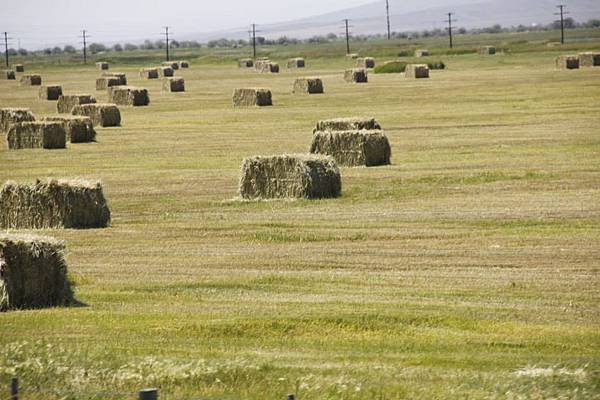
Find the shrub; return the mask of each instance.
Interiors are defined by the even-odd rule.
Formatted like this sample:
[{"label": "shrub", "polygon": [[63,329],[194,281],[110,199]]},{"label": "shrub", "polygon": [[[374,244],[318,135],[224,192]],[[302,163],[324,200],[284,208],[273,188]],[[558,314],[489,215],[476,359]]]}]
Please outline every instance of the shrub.
[{"label": "shrub", "polygon": [[379,73],[403,73],[405,70],[406,66],[408,63],[407,62],[399,61],[390,61],[392,62],[387,62],[382,65],[375,66],[374,73],[378,74]]},{"label": "shrub", "polygon": [[438,61],[436,62],[432,62],[427,64],[430,70],[434,70],[445,69],[445,63],[442,61]]}]

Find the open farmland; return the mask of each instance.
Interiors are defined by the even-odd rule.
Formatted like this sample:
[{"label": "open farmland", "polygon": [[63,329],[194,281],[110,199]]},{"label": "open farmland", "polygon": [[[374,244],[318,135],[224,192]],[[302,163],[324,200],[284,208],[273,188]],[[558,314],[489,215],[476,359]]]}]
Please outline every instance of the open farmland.
[{"label": "open farmland", "polygon": [[[68,266],[81,307],[0,313],[0,383],[19,375],[24,399],[134,398],[141,387],[158,386],[161,398],[277,399],[294,392],[299,399],[600,398],[600,68],[556,71],[553,58],[565,50],[539,47],[485,57],[474,54],[431,57],[446,62],[447,70],[432,70],[430,79],[408,80],[401,74],[369,74],[369,84],[354,85],[343,82],[343,70],[353,63],[341,57],[308,57],[306,70],[283,70],[278,74],[259,74],[237,68],[233,59],[225,62],[216,54],[190,59],[192,68],[175,73],[185,78],[186,93],[163,93],[161,80],[140,80],[137,71],[154,62],[115,59],[109,70],[127,73],[129,84],[149,89],[149,107],[121,108],[122,128],[97,128],[97,143],[69,144],[66,150],[0,150],[0,180],[32,181],[48,177],[101,179],[113,219],[109,229],[42,231],[66,242]],[[236,200],[241,159],[257,154],[304,153],[309,149],[313,128],[319,119],[357,115],[377,118],[392,145],[392,166],[342,169],[342,196],[338,199],[247,202]],[[92,93],[103,103],[107,93],[96,90],[94,65],[27,64],[28,72],[41,73],[45,84],[62,84],[63,93]],[[0,107],[30,107],[37,117],[56,113],[56,102],[37,100],[37,89],[0,79]],[[230,97],[236,87],[265,87],[273,90],[273,107],[234,109]],[[321,76],[326,94],[303,96],[291,94],[295,77]],[[600,48],[598,41],[569,45],[573,50]],[[374,48],[377,63],[394,57],[376,57],[386,50]],[[270,57],[285,66],[275,47]]]}]

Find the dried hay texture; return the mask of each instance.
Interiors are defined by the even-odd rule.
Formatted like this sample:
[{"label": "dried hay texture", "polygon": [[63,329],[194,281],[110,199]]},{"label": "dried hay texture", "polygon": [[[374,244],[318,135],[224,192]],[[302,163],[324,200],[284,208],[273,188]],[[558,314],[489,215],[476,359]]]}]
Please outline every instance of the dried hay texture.
[{"label": "dried hay texture", "polygon": [[106,62],[97,62],[96,65],[97,69],[102,70],[108,70],[109,68],[109,64]]},{"label": "dried hay texture", "polygon": [[25,71],[24,65],[22,64],[16,64],[13,66],[16,72],[20,72],[21,73]]},{"label": "dried hay texture", "polygon": [[292,58],[288,60],[287,64],[287,68],[305,68],[305,59],[303,58]]},{"label": "dried hay texture", "polygon": [[323,83],[321,79],[316,77],[309,78],[296,78],[293,89],[293,93],[298,94],[320,94],[324,92],[324,88]]},{"label": "dried hay texture", "polygon": [[91,118],[81,116],[61,115],[59,116],[47,116],[42,118],[42,121],[49,121],[62,123],[66,133],[67,140],[73,143],[94,142],[96,134]]},{"label": "dried hay texture", "polygon": [[256,156],[243,159],[239,189],[239,195],[245,199],[298,198],[329,198],[338,197],[341,192],[341,179],[339,170],[333,158],[320,155],[300,154],[296,155]]},{"label": "dried hay texture", "polygon": [[7,136],[7,140],[8,148],[16,150],[21,149],[34,149],[38,148],[49,149],[64,149],[66,146],[66,132],[62,123],[55,122],[34,122],[23,122],[12,124],[9,129]]},{"label": "dried hay texture", "polygon": [[100,103],[96,104],[85,104],[74,107],[71,114],[90,117],[94,126],[111,127],[120,125],[121,121],[121,116],[118,107],[114,104],[105,104]]},{"label": "dried hay texture", "polygon": [[73,304],[73,293],[67,277],[67,267],[64,257],[64,243],[53,238],[28,235],[0,234],[0,311],[62,306]]},{"label": "dried hay texture", "polygon": [[357,68],[365,68],[363,69],[370,68],[374,68],[375,66],[375,60],[371,57],[365,57],[363,58],[358,58],[357,61]]},{"label": "dried hay texture", "polygon": [[312,143],[310,149],[310,153],[328,155],[333,157],[338,164],[346,166],[373,166],[390,164],[391,150],[388,139],[382,131],[378,130],[350,130],[346,131],[318,131],[314,133]]},{"label": "dried hay texture", "polygon": [[177,62],[180,69],[189,68],[189,62],[185,60],[181,60]]},{"label": "dried hay texture", "polygon": [[239,89],[235,89],[233,95],[233,105],[237,107],[260,106],[272,106],[272,98],[271,91],[267,89],[261,88],[241,88]]},{"label": "dried hay texture", "polygon": [[266,68],[266,65],[272,62],[267,58],[259,58],[254,62],[254,66],[256,70],[260,72],[261,71]]},{"label": "dried hay texture", "polygon": [[579,60],[578,56],[574,55],[562,55],[557,57],[555,61],[556,65],[556,68],[561,69],[578,69],[580,65],[579,64]]},{"label": "dried hay texture", "polygon": [[58,100],[57,107],[58,113],[70,113],[75,106],[85,104],[89,104],[96,103],[96,100],[94,96],[87,94],[75,94],[73,95],[61,95]]},{"label": "dried hay texture", "polygon": [[62,87],[59,85],[45,85],[40,87],[39,94],[39,99],[44,100],[58,100],[59,98],[62,94]]},{"label": "dried hay texture", "polygon": [[11,125],[17,123],[24,122],[28,122],[35,121],[35,117],[29,108],[0,108],[0,133],[7,133]]},{"label": "dried hay texture", "polygon": [[102,74],[102,77],[112,77],[120,79],[118,85],[127,85],[127,78],[125,73],[119,72],[112,72],[108,73],[106,72]]},{"label": "dried hay texture", "polygon": [[313,133],[319,131],[339,131],[362,130],[382,130],[380,125],[373,117],[351,117],[347,118],[338,118],[318,121]]},{"label": "dried hay texture", "polygon": [[20,85],[23,86],[38,86],[42,84],[42,79],[40,75],[38,74],[29,74],[25,75],[22,75],[20,79]]},{"label": "dried hay texture", "polygon": [[169,67],[173,69],[174,70],[178,70],[179,68],[179,64],[180,63],[171,61],[167,61],[160,64],[164,67]]},{"label": "dried hay texture", "polygon": [[158,75],[161,77],[171,77],[174,75],[174,71],[172,67],[168,66],[161,66],[163,67],[158,67]]},{"label": "dried hay texture", "polygon": [[63,180],[49,179],[45,181],[37,181],[32,184],[20,184],[12,181],[6,182],[0,190],[0,227],[9,229],[73,228],[78,229],[101,228],[108,226],[110,219],[110,212],[102,190],[102,185],[98,182],[91,182],[80,180]]},{"label": "dried hay texture", "polygon": [[106,90],[107,88],[120,85],[121,80],[117,77],[101,77],[96,79],[96,90]]},{"label": "dried hay texture", "polygon": [[140,77],[146,79],[158,79],[159,75],[159,69],[157,68],[142,68],[139,72]]},{"label": "dried hay texture", "polygon": [[582,67],[591,67],[600,66],[600,52],[582,52],[584,53],[579,53],[578,57],[579,59],[579,66]]},{"label": "dried hay texture", "polygon": [[184,92],[185,90],[185,83],[184,78],[180,77],[172,77],[168,78],[163,79],[163,91],[172,92]]},{"label": "dried hay texture", "polygon": [[405,77],[408,78],[414,79],[423,78],[429,78],[429,69],[428,65],[424,64],[409,64],[406,66],[405,73]]},{"label": "dried hay texture", "polygon": [[416,57],[424,57],[429,56],[429,51],[426,49],[416,49],[414,55]]},{"label": "dried hay texture", "polygon": [[145,106],[149,105],[150,101],[147,89],[130,86],[115,86],[108,89],[108,101],[115,104],[119,105],[128,106]]},{"label": "dried hay texture", "polygon": [[16,80],[15,70],[4,70],[2,73],[2,75],[3,79],[8,80]]},{"label": "dried hay texture", "polygon": [[483,55],[492,55],[496,54],[496,48],[493,46],[483,46],[479,48],[479,53]]},{"label": "dried hay texture", "polygon": [[254,65],[254,63],[252,59],[248,58],[244,59],[242,59],[238,60],[238,67],[241,68],[252,68]]},{"label": "dried hay texture", "polygon": [[344,78],[346,82],[355,83],[367,83],[368,81],[367,71],[365,69],[361,69],[355,68],[357,69],[350,69],[345,71]]}]

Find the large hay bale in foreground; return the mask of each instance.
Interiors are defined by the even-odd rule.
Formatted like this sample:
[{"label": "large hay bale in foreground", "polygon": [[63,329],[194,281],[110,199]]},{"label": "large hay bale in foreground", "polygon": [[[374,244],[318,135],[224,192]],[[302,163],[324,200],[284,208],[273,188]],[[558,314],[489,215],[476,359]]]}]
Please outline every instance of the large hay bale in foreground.
[{"label": "large hay bale in foreground", "polygon": [[324,92],[323,83],[321,79],[317,77],[311,77],[307,78],[296,78],[293,89],[293,93],[298,94],[319,94]]},{"label": "large hay bale in foreground", "polygon": [[350,69],[345,71],[344,78],[346,82],[355,83],[367,83],[368,81],[367,71],[364,69]]},{"label": "large hay bale in foreground", "polygon": [[175,61],[165,61],[167,62],[163,62],[161,65],[165,67],[169,67],[173,69],[174,70],[178,70],[179,68],[179,63]]},{"label": "large hay bale in foreground", "polygon": [[42,79],[40,75],[38,74],[29,74],[25,75],[22,75],[20,79],[20,85],[23,86],[38,86],[42,84]]},{"label": "large hay bale in foreground", "polygon": [[62,306],[70,305],[73,301],[73,294],[67,276],[67,266],[63,256],[64,248],[64,243],[53,238],[28,235],[0,234],[0,311]]},{"label": "large hay bale in foreground", "polygon": [[39,99],[44,100],[58,100],[59,98],[62,94],[62,87],[59,85],[45,85],[40,87],[39,92]]},{"label": "large hay bale in foreground", "polygon": [[600,52],[582,52],[584,53],[579,53],[578,57],[579,59],[579,66],[582,67],[589,67],[600,66]]},{"label": "large hay bale in foreground", "polygon": [[299,154],[295,155],[257,156],[244,159],[242,164],[239,191],[240,196],[245,199],[296,198],[329,198],[338,197],[341,192],[341,179],[339,170],[333,158],[320,155]]},{"label": "large hay bale in foreground", "polygon": [[27,108],[0,108],[0,133],[7,133],[11,125],[17,123],[24,122],[28,122],[35,121],[35,117],[31,110]]},{"label": "large hay bale in foreground", "polygon": [[184,92],[185,90],[185,83],[184,78],[180,77],[168,77],[170,78],[165,78],[163,81],[163,91],[174,92]]},{"label": "large hay bale in foreground", "polygon": [[96,79],[96,90],[105,90],[109,88],[109,87],[118,86],[121,84],[121,80],[117,77],[101,77]]},{"label": "large hay bale in foreground", "polygon": [[408,64],[405,69],[405,78],[417,79],[424,78],[429,78],[429,68],[427,64]]},{"label": "large hay bale in foreground", "polygon": [[102,70],[107,70],[109,69],[109,65],[108,62],[97,62],[96,65],[97,69]]},{"label": "large hay bale in foreground", "polygon": [[240,88],[234,90],[233,97],[233,105],[238,107],[241,106],[272,106],[272,98],[271,91],[267,89],[261,88]]},{"label": "large hay bale in foreground", "polygon": [[349,131],[318,131],[314,133],[312,142],[309,153],[328,155],[333,157],[338,164],[346,166],[373,166],[390,164],[391,149],[388,139],[382,131],[378,130],[353,130]]},{"label": "large hay bale in foreground", "polygon": [[357,58],[357,68],[362,68],[366,69],[367,68],[374,68],[375,66],[375,62],[374,58],[370,57],[365,57],[361,58]]},{"label": "large hay bale in foreground", "polygon": [[95,132],[91,118],[82,116],[64,115],[59,115],[57,116],[47,116],[42,118],[42,121],[49,121],[62,123],[66,133],[66,139],[72,143],[78,143],[91,142],[95,140],[96,132]]},{"label": "large hay bale in foreground", "polygon": [[14,70],[5,70],[2,72],[2,76],[4,80],[16,80],[16,75]]},{"label": "large hay bale in foreground", "polygon": [[416,49],[414,55],[416,57],[424,57],[429,56],[429,51],[426,49]]},{"label": "large hay bale in foreground", "polygon": [[189,62],[185,60],[181,60],[177,62],[180,69],[189,68]]},{"label": "large hay bale in foreground", "polygon": [[106,73],[102,73],[102,77],[113,77],[119,79],[119,84],[117,85],[127,85],[127,78],[125,73],[119,72],[104,72]]},{"label": "large hay bale in foreground", "polygon": [[121,116],[120,111],[115,104],[106,104],[99,103],[95,104],[86,104],[75,106],[70,114],[90,117],[94,126],[108,127],[119,126],[121,122]]},{"label": "large hay bale in foreground", "polygon": [[66,146],[66,132],[62,124],[57,122],[31,121],[33,122],[23,122],[12,124],[8,130],[7,139],[8,148],[16,150],[21,149],[35,149],[39,148],[48,149],[64,149]]},{"label": "large hay bale in foreground", "polygon": [[558,69],[579,69],[579,60],[578,56],[574,55],[561,55],[556,58],[555,62]]},{"label": "large hay bale in foreground", "polygon": [[144,79],[158,79],[159,75],[159,69],[157,68],[141,68],[139,72],[140,77]]},{"label": "large hay bale in foreground", "polygon": [[161,66],[163,67],[158,67],[158,75],[161,77],[171,77],[174,75],[174,71],[172,67],[168,66]]},{"label": "large hay bale in foreground", "polygon": [[251,68],[255,65],[254,64],[253,60],[249,58],[244,58],[246,59],[242,59],[238,60],[238,67],[241,68]]},{"label": "large hay bale in foreground", "polygon": [[14,182],[6,182],[0,190],[0,227],[7,229],[75,228],[81,229],[106,227],[110,221],[110,212],[102,190],[102,185],[98,182],[90,182],[82,180],[63,180],[49,179],[45,181],[37,181],[32,184],[21,184]]},{"label": "large hay bale in foreground", "polygon": [[94,96],[87,94],[73,94],[71,95],[61,95],[58,100],[57,107],[58,113],[70,113],[75,106],[85,104],[89,104],[96,103],[96,100]]},{"label": "large hay bale in foreground", "polygon": [[15,64],[13,67],[15,71],[21,73],[25,72],[25,69],[23,64]]},{"label": "large hay bale in foreground", "polygon": [[287,68],[305,68],[305,59],[303,58],[295,57],[297,58],[292,58],[288,60],[287,64]]},{"label": "large hay bale in foreground", "polygon": [[108,91],[108,101],[115,104],[119,105],[130,106],[147,106],[150,102],[148,91],[147,89],[130,86],[113,86]]},{"label": "large hay bale in foreground", "polygon": [[348,118],[337,118],[318,121],[315,129],[312,133],[319,131],[339,131],[362,130],[382,130],[380,125],[373,117],[350,117]]},{"label": "large hay bale in foreground", "polygon": [[496,48],[493,46],[483,46],[479,48],[479,54],[486,55],[492,55],[496,54]]},{"label": "large hay bale in foreground", "polygon": [[279,66],[277,63],[269,62],[263,62],[265,63],[260,63],[260,67],[256,69],[259,71],[257,72],[264,73],[279,73]]}]

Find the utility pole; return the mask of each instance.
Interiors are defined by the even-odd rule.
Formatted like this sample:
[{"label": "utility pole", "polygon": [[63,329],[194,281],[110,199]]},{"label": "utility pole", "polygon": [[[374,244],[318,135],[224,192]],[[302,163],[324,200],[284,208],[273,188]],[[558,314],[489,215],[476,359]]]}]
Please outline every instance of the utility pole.
[{"label": "utility pole", "polygon": [[252,38],[253,54],[253,58],[256,59],[256,24],[252,24]]},{"label": "utility pole", "polygon": [[454,13],[450,12],[448,13],[447,14],[448,18],[447,20],[448,26],[447,31],[448,29],[449,39],[449,47],[452,48],[453,48],[452,26],[452,22],[456,22],[456,20],[451,18],[453,14]]},{"label": "utility pole", "polygon": [[345,27],[346,45],[347,53],[345,54],[350,54],[349,34],[349,19],[344,19],[343,22],[345,23]]},{"label": "utility pole", "polygon": [[9,67],[9,63],[8,46],[8,33],[6,32],[4,32],[4,36],[5,52],[6,67],[8,68]]},{"label": "utility pole", "polygon": [[389,0],[386,0],[386,6],[387,24],[387,39],[390,40],[391,38],[390,20],[389,5]]},{"label": "utility pole", "polygon": [[555,6],[561,11],[558,13],[553,14],[556,15],[560,15],[561,36],[561,44],[564,44],[564,16],[565,14],[569,14],[569,12],[564,11],[565,5],[560,4],[560,5]]},{"label": "utility pole", "polygon": [[165,33],[164,33],[166,40],[166,61],[170,61],[169,58],[169,27],[167,26],[165,26]]},{"label": "utility pole", "polygon": [[89,36],[87,36],[87,32],[86,30],[82,30],[82,36],[81,36],[83,40],[83,48],[84,64],[88,63],[87,62],[87,41],[86,41]]}]

